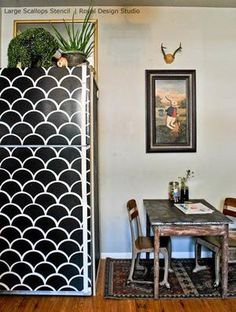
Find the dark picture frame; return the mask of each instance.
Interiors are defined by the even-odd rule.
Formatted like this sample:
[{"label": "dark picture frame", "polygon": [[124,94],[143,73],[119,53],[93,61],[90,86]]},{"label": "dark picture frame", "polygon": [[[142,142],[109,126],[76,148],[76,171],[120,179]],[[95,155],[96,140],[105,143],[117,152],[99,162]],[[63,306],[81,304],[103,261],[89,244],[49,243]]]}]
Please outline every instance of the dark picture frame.
[{"label": "dark picture frame", "polygon": [[145,70],[146,86],[146,153],[172,152],[196,152],[196,70]]}]

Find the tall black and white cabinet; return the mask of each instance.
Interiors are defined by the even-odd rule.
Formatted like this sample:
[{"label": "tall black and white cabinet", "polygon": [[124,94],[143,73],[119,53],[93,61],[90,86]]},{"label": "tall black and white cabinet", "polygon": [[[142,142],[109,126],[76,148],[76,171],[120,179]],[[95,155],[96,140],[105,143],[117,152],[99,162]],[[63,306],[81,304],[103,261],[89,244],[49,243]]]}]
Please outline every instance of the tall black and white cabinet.
[{"label": "tall black and white cabinet", "polygon": [[52,67],[48,69],[42,68],[12,69],[4,68],[0,70],[0,294],[91,295],[95,293],[95,285],[96,269],[99,256],[97,166],[97,89],[91,69],[85,64],[72,68],[62,68]]}]

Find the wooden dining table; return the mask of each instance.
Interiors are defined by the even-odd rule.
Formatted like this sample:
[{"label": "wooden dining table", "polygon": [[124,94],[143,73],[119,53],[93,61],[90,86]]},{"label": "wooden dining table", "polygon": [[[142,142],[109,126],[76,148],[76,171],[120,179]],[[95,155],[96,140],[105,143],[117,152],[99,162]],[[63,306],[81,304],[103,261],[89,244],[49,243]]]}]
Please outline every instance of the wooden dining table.
[{"label": "wooden dining table", "polygon": [[153,228],[154,238],[154,298],[159,299],[159,259],[160,237],[163,236],[206,236],[204,235],[218,236],[222,236],[222,283],[221,281],[222,289],[222,298],[226,297],[228,281],[228,231],[229,225],[232,221],[229,219],[222,213],[216,209],[204,199],[199,199],[191,200],[192,203],[201,203],[212,209],[214,213],[204,214],[186,214],[179,210],[171,201],[164,199],[144,199],[143,201],[147,216],[147,235],[150,235],[150,228]]}]

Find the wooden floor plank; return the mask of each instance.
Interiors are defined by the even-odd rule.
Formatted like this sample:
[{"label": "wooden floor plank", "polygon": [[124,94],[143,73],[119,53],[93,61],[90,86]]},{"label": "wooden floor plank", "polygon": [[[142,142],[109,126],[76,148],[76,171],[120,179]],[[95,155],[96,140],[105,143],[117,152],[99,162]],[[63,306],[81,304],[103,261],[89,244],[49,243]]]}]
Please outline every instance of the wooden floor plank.
[{"label": "wooden floor plank", "polygon": [[71,297],[49,296],[0,296],[0,312],[236,312],[236,299],[164,299],[158,300],[146,299],[148,300],[140,299],[104,299],[104,284],[105,262],[103,259],[100,264],[97,282],[97,292],[96,296],[90,297]]}]

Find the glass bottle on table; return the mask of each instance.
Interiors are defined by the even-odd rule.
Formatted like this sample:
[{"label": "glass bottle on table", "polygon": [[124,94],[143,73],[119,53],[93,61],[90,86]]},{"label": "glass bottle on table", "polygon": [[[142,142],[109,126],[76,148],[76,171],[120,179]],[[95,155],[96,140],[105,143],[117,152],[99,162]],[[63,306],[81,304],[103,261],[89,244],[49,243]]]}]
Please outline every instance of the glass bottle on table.
[{"label": "glass bottle on table", "polygon": [[180,192],[180,202],[182,203],[186,201],[189,201],[189,188],[187,184],[186,185],[186,181],[185,183],[181,183]]},{"label": "glass bottle on table", "polygon": [[179,182],[175,181],[173,181],[169,183],[169,199],[171,202],[175,202],[175,203],[179,202],[180,196]]},{"label": "glass bottle on table", "polygon": [[189,188],[187,183],[190,178],[194,176],[194,171],[192,171],[189,169],[188,169],[183,177],[179,177],[180,181],[180,202],[182,203],[186,201],[189,201]]}]

